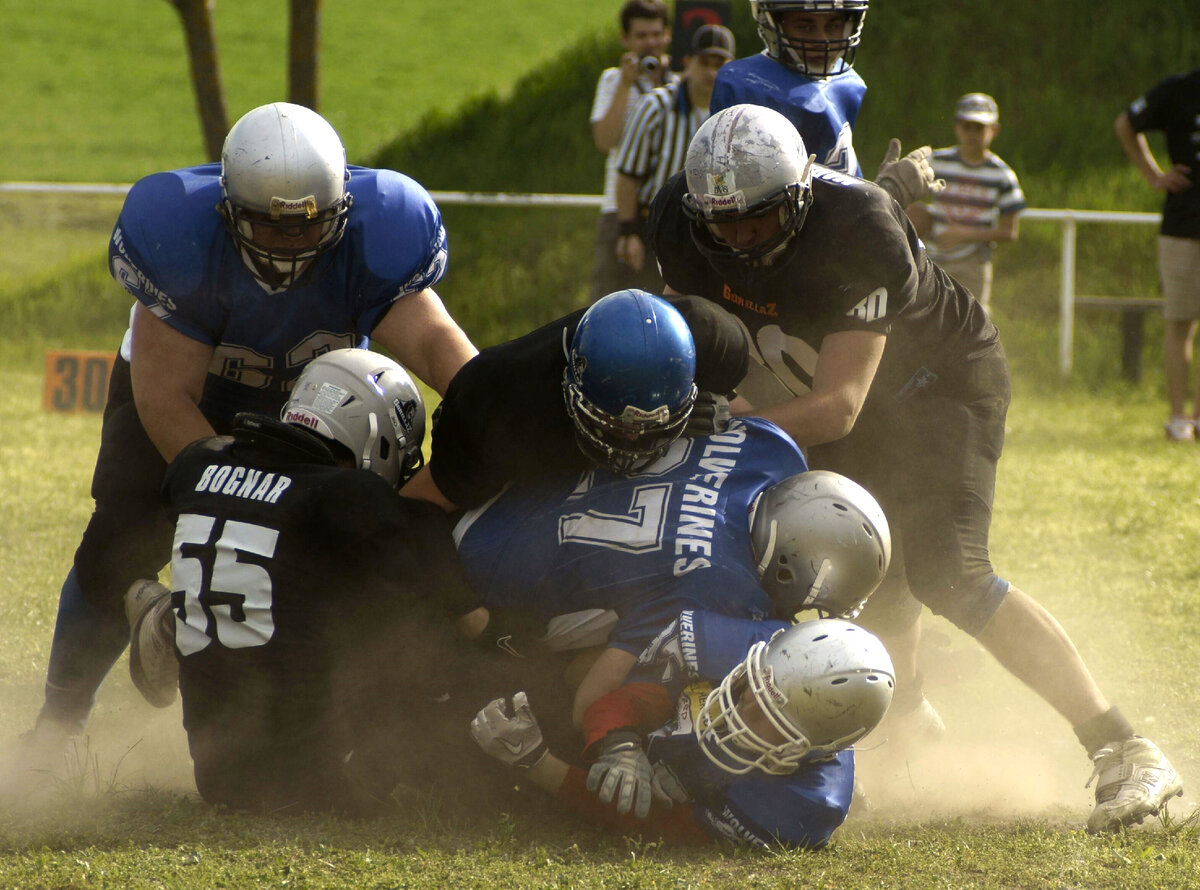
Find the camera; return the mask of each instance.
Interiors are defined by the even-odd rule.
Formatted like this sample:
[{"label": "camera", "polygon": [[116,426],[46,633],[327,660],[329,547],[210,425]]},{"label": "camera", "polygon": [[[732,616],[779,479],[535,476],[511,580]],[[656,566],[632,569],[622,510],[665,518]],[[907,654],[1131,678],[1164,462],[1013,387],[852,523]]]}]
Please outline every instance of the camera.
[{"label": "camera", "polygon": [[648,55],[640,58],[639,63],[639,68],[642,73],[652,73],[658,70],[661,66],[661,61],[659,57],[654,55]]}]

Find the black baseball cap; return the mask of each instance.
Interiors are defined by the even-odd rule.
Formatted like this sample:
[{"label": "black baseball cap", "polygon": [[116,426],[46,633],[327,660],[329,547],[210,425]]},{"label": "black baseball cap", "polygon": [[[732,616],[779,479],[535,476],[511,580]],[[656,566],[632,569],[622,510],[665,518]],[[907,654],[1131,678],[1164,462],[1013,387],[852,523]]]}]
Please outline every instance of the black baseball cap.
[{"label": "black baseball cap", "polygon": [[735,56],[735,39],[733,34],[727,27],[717,24],[706,24],[697,29],[692,38],[692,53],[719,55],[728,60],[733,60]]}]

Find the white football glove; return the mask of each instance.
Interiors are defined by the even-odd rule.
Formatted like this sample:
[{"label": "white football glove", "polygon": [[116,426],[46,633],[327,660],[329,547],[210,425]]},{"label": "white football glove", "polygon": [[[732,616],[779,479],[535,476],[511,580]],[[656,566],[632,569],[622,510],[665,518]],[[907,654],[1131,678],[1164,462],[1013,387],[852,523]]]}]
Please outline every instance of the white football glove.
[{"label": "white football glove", "polygon": [[652,798],[651,783],[651,766],[636,732],[625,730],[615,730],[607,734],[601,744],[599,759],[592,765],[587,778],[587,790],[597,793],[603,803],[611,803],[616,795],[618,813],[626,815],[632,808],[637,818],[646,818],[649,812]]},{"label": "white football glove", "polygon": [[676,802],[681,804],[691,802],[692,798],[683,787],[672,769],[660,760],[652,765],[651,788],[653,802],[663,808],[671,808]]},{"label": "white football glove", "polygon": [[899,139],[892,138],[875,180],[876,184],[884,188],[903,208],[945,188],[945,180],[937,179],[929,160],[933,150],[927,144],[901,157],[901,143]]},{"label": "white football glove", "polygon": [[494,700],[480,710],[470,723],[470,730],[473,738],[485,753],[506,764],[521,769],[528,769],[537,765],[547,755],[548,750],[539,725],[531,710],[525,693],[521,691],[513,695],[511,704],[502,698]]}]

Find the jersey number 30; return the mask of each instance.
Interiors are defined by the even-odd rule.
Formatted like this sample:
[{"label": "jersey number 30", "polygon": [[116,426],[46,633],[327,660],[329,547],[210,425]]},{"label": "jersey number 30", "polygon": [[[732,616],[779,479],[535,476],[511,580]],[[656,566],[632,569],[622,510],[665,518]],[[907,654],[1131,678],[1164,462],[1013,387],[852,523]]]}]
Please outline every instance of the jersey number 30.
[{"label": "jersey number 30", "polygon": [[176,612],[176,645],[184,656],[203,650],[214,640],[226,648],[237,649],[264,645],[274,634],[271,576],[263,565],[274,555],[278,531],[257,525],[195,514],[182,514],[177,522],[172,561],[172,582],[176,590],[183,589],[183,604]]}]

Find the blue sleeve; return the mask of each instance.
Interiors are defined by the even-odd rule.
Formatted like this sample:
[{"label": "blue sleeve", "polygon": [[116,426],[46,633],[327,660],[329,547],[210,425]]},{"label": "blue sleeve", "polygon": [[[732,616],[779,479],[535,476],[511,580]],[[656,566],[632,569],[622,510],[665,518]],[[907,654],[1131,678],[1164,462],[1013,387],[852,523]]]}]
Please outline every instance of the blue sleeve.
[{"label": "blue sleeve", "polygon": [[434,286],[445,276],[449,258],[447,235],[439,209],[427,191],[414,180],[394,171],[350,166],[351,177],[348,189],[353,198],[347,241],[356,245],[361,263],[368,276],[361,295],[365,304],[360,309],[365,329],[372,331],[384,313],[399,298]]},{"label": "blue sleeve", "polygon": [[128,192],[109,245],[109,267],[113,278],[160,319],[190,338],[213,345],[219,342],[226,308],[208,286],[216,271],[210,268],[228,236],[215,206],[220,201],[219,165],[210,165],[154,174],[137,182]]},{"label": "blue sleeve", "polygon": [[696,805],[695,812],[698,820],[710,834],[720,838],[761,846],[784,846],[814,849],[824,847],[847,816],[853,792],[854,770],[853,750],[840,751],[832,760],[808,765],[785,777],[758,775],[733,781],[727,789],[723,809]]}]

